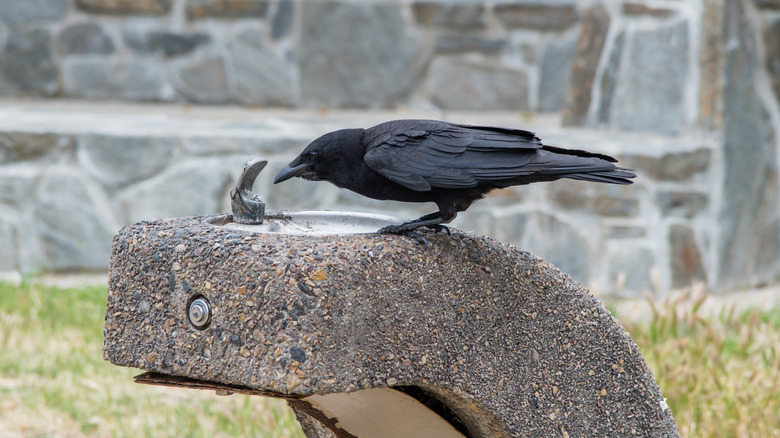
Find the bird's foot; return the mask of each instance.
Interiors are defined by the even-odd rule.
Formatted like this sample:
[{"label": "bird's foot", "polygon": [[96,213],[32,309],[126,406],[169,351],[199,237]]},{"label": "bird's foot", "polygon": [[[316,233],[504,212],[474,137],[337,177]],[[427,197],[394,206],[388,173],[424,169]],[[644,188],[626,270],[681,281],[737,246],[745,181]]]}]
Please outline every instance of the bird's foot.
[{"label": "bird's foot", "polygon": [[388,234],[405,235],[412,238],[427,249],[429,246],[429,242],[425,236],[416,231],[421,226],[417,224],[406,223],[399,225],[392,225],[384,227],[377,231],[378,234]]},{"label": "bird's foot", "polygon": [[421,225],[411,222],[407,222],[399,225],[392,225],[386,226],[382,228],[377,231],[378,234],[405,234],[409,232],[413,231],[420,227]]},{"label": "bird's foot", "polygon": [[390,225],[382,228],[377,231],[378,234],[402,234],[408,230],[403,229],[402,225]]}]

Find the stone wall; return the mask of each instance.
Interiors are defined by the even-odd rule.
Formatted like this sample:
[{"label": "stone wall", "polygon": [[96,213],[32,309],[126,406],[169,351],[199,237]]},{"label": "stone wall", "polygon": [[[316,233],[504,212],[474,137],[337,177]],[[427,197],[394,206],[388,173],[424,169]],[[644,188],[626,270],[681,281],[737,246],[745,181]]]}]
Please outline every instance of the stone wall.
[{"label": "stone wall", "polygon": [[[780,133],[780,4],[777,0],[539,1],[474,1],[116,0],[25,0],[0,7],[0,95],[82,99],[243,105],[247,107],[321,111],[281,117],[282,134],[259,113],[251,121],[193,133],[192,123],[203,124],[209,119],[174,121],[156,135],[143,126],[115,121],[125,110],[105,115],[108,125],[69,127],[62,107],[53,128],[43,116],[34,123],[17,123],[12,110],[1,124],[0,159],[0,245],[0,270],[103,268],[108,249],[103,238],[130,221],[169,215],[210,213],[227,209],[222,199],[236,172],[252,154],[270,155],[273,166],[281,165],[309,140],[331,128],[369,126],[382,118],[427,117],[534,128],[550,144],[612,153],[639,172],[638,184],[625,188],[565,182],[498,192],[458,219],[457,226],[512,242],[556,263],[586,285],[602,291],[626,294],[669,290],[703,280],[716,291],[772,283],[780,278],[780,201],[777,197]],[[387,206],[326,188],[308,189],[299,185],[268,187],[266,180],[261,191],[278,200],[272,207],[386,210]],[[179,193],[194,187],[204,194],[182,209]],[[399,205],[394,212],[411,217],[427,209]],[[342,114],[343,109],[369,109],[386,111]],[[549,124],[546,112],[561,113]],[[91,204],[71,204],[85,196]],[[334,113],[327,123],[319,116]]]},{"label": "stone wall", "polygon": [[5,35],[4,49],[0,54],[0,94],[99,99],[208,103],[234,103],[267,107],[320,107],[393,108],[398,105],[432,104],[444,109],[554,111],[562,108],[582,8],[575,2],[554,3],[502,2],[493,5],[481,2],[395,1],[191,0],[24,0],[0,9],[0,27]]}]

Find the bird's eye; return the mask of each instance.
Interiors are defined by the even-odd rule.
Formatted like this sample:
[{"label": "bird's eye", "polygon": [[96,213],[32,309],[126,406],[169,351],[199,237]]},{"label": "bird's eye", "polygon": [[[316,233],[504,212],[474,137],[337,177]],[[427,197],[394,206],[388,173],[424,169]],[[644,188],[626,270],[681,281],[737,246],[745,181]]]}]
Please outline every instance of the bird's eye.
[{"label": "bird's eye", "polygon": [[306,158],[309,160],[316,160],[318,157],[318,152],[314,151],[313,151],[306,153]]}]

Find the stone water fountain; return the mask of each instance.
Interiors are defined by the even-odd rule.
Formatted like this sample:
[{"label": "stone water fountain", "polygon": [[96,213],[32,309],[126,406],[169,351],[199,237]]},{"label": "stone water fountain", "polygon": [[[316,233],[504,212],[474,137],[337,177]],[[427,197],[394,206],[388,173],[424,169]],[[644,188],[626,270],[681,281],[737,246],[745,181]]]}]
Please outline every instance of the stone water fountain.
[{"label": "stone water fountain", "polygon": [[377,228],[402,221],[391,217],[349,212],[305,211],[265,211],[265,204],[250,189],[266,162],[258,159],[248,163],[232,195],[233,214],[144,221],[122,229],[113,240],[103,356],[113,364],[145,370],[135,381],[150,384],[282,398],[292,407],[307,437],[365,437],[679,436],[674,419],[644,359],[627,333],[595,297],[555,266],[508,244],[452,229],[452,235],[428,233],[427,246],[404,236],[376,235]]}]

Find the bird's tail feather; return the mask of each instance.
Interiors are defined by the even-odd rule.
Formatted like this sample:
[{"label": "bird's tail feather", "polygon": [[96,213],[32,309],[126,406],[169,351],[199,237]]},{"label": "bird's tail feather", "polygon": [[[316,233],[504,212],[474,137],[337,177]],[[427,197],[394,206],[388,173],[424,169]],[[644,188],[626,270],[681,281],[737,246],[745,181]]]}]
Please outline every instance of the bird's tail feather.
[{"label": "bird's tail feather", "polygon": [[631,179],[637,176],[629,169],[616,167],[615,169],[607,171],[603,171],[588,173],[578,173],[565,175],[564,178],[578,180],[597,182],[616,184],[632,184]]}]

